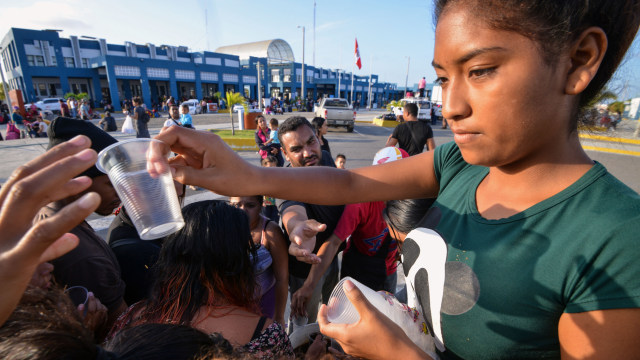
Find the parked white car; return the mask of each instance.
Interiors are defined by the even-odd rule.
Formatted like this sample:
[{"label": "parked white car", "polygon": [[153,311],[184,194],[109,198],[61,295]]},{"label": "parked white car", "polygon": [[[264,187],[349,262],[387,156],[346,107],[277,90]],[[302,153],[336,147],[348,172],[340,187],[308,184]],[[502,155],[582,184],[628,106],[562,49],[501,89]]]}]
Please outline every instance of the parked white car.
[{"label": "parked white car", "polygon": [[[39,111],[52,112],[50,113],[59,114],[60,112],[60,107],[59,102],[60,98],[47,98],[42,100],[35,102],[35,104]],[[33,104],[29,103],[25,105],[25,109],[29,109]]]},{"label": "parked white car", "polygon": [[180,109],[184,105],[188,105],[189,109],[189,114],[193,115],[202,113],[201,112],[201,108],[200,101],[196,99],[190,99],[180,104]]}]

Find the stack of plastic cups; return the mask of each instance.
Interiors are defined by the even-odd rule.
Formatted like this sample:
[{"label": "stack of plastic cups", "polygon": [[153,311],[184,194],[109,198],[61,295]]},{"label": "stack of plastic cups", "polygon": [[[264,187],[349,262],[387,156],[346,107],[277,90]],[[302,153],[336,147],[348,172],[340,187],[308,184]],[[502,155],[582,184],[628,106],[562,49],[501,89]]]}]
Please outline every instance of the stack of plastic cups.
[{"label": "stack of plastic cups", "polygon": [[[147,170],[147,158],[151,145],[162,145],[161,141],[141,138],[122,141],[114,144],[106,148],[99,153],[96,165],[99,170],[107,174],[135,227],[142,240],[151,240],[163,237],[179,230],[184,226],[184,222],[172,177],[168,170],[156,177],[152,177]],[[165,156],[169,157],[169,151]]]},{"label": "stack of plastic cups", "polygon": [[352,324],[357,322],[360,318],[358,312],[352,303],[348,299],[343,287],[345,281],[350,280],[363,294],[368,301],[378,310],[403,329],[406,334],[416,345],[435,358],[435,350],[433,339],[429,334],[425,332],[426,326],[421,316],[415,317],[415,312],[399,302],[391,295],[385,296],[382,292],[377,292],[350,277],[344,277],[336,286],[332,292],[329,302],[328,309],[328,319],[331,323],[346,324]]}]

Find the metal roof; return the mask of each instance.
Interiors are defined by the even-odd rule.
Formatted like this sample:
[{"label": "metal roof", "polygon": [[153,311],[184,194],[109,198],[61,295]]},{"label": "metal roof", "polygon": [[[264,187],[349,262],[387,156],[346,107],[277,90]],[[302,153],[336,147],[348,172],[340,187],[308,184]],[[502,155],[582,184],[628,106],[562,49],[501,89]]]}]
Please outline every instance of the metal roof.
[{"label": "metal roof", "polygon": [[267,58],[269,64],[291,63],[295,61],[292,49],[288,43],[281,39],[272,39],[274,40],[269,40],[233,45],[218,47],[215,52],[235,55],[239,56],[241,60],[250,58],[250,56]]}]

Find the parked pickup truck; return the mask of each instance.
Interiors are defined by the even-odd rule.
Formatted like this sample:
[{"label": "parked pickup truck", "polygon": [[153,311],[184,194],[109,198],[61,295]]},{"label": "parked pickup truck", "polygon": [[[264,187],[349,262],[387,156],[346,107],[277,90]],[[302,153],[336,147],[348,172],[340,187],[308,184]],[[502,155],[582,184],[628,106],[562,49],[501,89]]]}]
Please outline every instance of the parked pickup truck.
[{"label": "parked pickup truck", "polygon": [[338,98],[323,98],[321,101],[315,112],[315,116],[317,116],[325,118],[328,126],[338,127],[339,126],[345,126],[348,132],[353,132],[354,128],[356,113],[349,104],[346,99]]}]

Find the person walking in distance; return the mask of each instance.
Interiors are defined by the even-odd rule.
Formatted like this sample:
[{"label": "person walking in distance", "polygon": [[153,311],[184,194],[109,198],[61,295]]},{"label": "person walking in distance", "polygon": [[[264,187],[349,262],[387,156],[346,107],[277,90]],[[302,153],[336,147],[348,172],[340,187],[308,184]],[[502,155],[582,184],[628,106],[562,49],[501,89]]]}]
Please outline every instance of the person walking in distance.
[{"label": "person walking in distance", "polygon": [[140,97],[136,97],[133,99],[134,109],[133,113],[134,125],[135,129],[137,138],[151,138],[148,130],[148,123],[150,119],[146,111],[142,106],[142,101]]},{"label": "person walking in distance", "polygon": [[423,78],[419,81],[419,95],[421,98],[424,97],[425,93],[426,83],[425,77],[421,77]]},{"label": "person walking in distance", "polygon": [[436,146],[433,136],[433,131],[428,123],[424,121],[418,121],[417,117],[418,111],[418,106],[414,103],[407,103],[403,109],[403,116],[406,121],[397,126],[389,137],[385,146],[397,146],[406,151],[412,156],[422,152],[425,145],[428,151],[434,150]]}]

